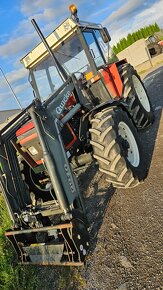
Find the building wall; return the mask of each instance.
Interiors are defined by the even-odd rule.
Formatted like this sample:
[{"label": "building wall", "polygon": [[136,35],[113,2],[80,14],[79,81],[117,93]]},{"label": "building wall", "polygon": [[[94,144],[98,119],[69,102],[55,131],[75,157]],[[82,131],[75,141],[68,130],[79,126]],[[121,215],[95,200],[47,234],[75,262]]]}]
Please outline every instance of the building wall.
[{"label": "building wall", "polygon": [[139,65],[148,61],[151,59],[151,58],[148,51],[146,43],[144,39],[140,39],[131,45],[130,46],[119,53],[117,55],[120,60],[126,58],[128,62],[132,64],[135,67]]},{"label": "building wall", "polygon": [[21,111],[20,109],[13,109],[15,110],[10,110],[0,111],[0,129],[4,127],[8,122],[9,121]]}]

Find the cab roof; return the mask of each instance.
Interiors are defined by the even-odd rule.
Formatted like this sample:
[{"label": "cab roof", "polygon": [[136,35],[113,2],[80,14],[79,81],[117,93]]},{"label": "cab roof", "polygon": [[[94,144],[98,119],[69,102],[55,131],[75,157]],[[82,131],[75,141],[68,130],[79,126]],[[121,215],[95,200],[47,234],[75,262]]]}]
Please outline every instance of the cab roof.
[{"label": "cab roof", "polygon": [[[50,48],[54,49],[58,46],[64,41],[74,34],[78,27],[85,27],[89,28],[100,29],[102,26],[99,24],[92,23],[81,21],[78,23],[71,19],[72,18],[68,18],[63,22],[53,31],[46,38],[47,41],[50,47]],[[47,55],[48,55],[48,52],[43,42],[41,42],[20,60],[22,64],[23,64],[25,68],[29,69],[31,68]]]}]

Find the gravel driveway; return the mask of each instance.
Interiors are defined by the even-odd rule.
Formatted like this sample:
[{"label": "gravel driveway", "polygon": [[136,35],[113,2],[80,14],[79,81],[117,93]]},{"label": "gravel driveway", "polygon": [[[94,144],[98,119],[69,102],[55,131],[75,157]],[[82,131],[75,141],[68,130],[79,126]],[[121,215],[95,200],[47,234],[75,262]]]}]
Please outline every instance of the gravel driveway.
[{"label": "gravel driveway", "polygon": [[144,153],[147,159],[149,166],[149,173],[147,178],[143,184],[133,189],[124,190],[120,189],[119,190],[108,187],[102,175],[94,170],[90,170],[80,178],[85,182],[87,175],[87,183],[85,183],[83,190],[85,195],[87,196],[86,201],[88,216],[91,223],[91,249],[90,254],[87,259],[86,265],[81,275],[86,283],[85,289],[94,290],[114,289],[123,290],[163,289],[163,196],[163,116],[161,115],[163,106],[163,67],[161,67],[146,76],[144,82],[146,86],[155,112],[156,120],[152,127],[140,133],[140,135],[144,148]]}]

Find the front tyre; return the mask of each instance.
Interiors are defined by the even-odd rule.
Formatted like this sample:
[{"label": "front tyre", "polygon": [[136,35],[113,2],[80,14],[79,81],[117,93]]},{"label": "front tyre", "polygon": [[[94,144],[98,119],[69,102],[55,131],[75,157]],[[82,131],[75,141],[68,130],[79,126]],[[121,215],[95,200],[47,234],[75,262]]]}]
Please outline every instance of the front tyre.
[{"label": "front tyre", "polygon": [[142,154],[141,146],[140,142],[138,138],[137,132],[132,122],[128,116],[126,112],[119,108],[115,107],[111,107],[103,110],[95,115],[91,121],[92,127],[90,130],[91,136],[91,143],[93,147],[94,154],[94,158],[98,160],[99,166],[99,170],[106,175],[106,180],[113,184],[114,187],[121,188],[129,188],[137,186],[147,175],[147,166],[144,159],[144,154]]},{"label": "front tyre", "polygon": [[136,71],[134,69],[130,64],[127,63],[122,65],[118,68],[122,81],[124,85],[123,91],[123,95],[124,99],[128,105],[128,110],[135,124],[138,129],[143,129],[147,127],[153,123],[154,119],[154,113],[153,113],[151,104],[146,90],[143,83],[140,78]]}]

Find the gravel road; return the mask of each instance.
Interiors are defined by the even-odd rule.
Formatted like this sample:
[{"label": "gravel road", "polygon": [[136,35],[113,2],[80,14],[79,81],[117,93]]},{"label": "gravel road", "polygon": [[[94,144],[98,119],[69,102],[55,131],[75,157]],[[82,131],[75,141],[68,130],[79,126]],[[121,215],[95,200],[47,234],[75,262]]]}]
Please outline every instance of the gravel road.
[{"label": "gravel road", "polygon": [[114,289],[121,290],[139,290],[150,289],[154,290],[163,289],[163,225],[163,118],[162,114],[163,102],[163,67],[160,67],[146,76],[144,82],[149,94],[155,114],[156,120],[152,127],[139,134],[142,141],[146,158],[149,165],[149,171],[148,176],[144,183],[133,189],[124,190],[120,189],[118,190],[108,186],[103,176],[94,169],[87,172],[81,176],[81,184],[85,183],[83,190],[85,195],[87,196],[86,201],[88,217],[91,224],[91,250],[84,269],[81,274],[86,283],[85,289],[92,290],[110,290]]},{"label": "gravel road", "polygon": [[155,114],[156,119],[154,124],[144,132],[139,133],[144,149],[144,153],[149,166],[149,171],[148,176],[144,183],[133,189],[124,190],[120,189],[118,190],[109,185],[105,181],[103,175],[98,172],[96,167],[88,169],[85,173],[81,174],[79,182],[84,195],[90,227],[91,245],[90,252],[87,258],[85,267],[83,269],[51,268],[49,267],[40,269],[40,279],[44,285],[39,289],[50,290],[79,290],[83,289],[90,290],[148,290],[146,289],[158,290],[163,289],[163,210],[163,118],[162,114],[163,102],[163,66],[158,68],[146,75],[144,82],[149,94]]}]

